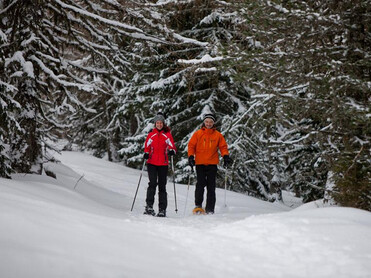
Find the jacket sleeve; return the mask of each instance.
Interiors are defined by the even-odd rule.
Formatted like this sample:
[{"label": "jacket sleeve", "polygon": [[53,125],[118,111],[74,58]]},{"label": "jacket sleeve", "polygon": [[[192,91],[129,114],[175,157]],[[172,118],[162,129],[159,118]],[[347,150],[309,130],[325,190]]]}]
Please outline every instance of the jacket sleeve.
[{"label": "jacket sleeve", "polygon": [[168,136],[169,140],[170,141],[166,142],[168,146],[169,151],[170,150],[174,150],[175,152],[177,151],[173,138],[171,133],[169,131]]},{"label": "jacket sleeve", "polygon": [[150,143],[151,145],[150,139],[151,141],[150,137],[151,133],[150,132],[147,136],[144,146],[144,151],[145,153],[149,153],[150,151]]},{"label": "jacket sleeve", "polygon": [[229,155],[228,146],[225,139],[222,134],[218,135],[220,136],[219,143],[218,147],[220,151],[222,157],[224,157],[224,155]]},{"label": "jacket sleeve", "polygon": [[197,130],[192,136],[188,144],[188,157],[193,156],[195,156],[196,151],[196,147],[198,139],[197,134]]}]

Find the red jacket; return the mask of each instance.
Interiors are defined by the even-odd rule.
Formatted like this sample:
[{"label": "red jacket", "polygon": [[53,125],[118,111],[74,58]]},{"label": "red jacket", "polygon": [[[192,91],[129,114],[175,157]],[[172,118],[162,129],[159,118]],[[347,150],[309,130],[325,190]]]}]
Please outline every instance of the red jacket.
[{"label": "red jacket", "polygon": [[160,166],[168,165],[168,153],[167,155],[168,150],[174,150],[176,153],[176,149],[173,138],[171,134],[169,129],[163,129],[159,131],[156,127],[148,135],[146,139],[145,144],[144,152],[149,153],[149,158],[147,161],[147,163],[155,165]]},{"label": "red jacket", "polygon": [[219,158],[218,149],[222,156],[229,155],[228,148],[227,144],[223,135],[214,128],[208,130],[206,127],[202,127],[193,134],[188,144],[188,156],[195,156],[195,161],[196,165],[217,165],[219,162]]}]

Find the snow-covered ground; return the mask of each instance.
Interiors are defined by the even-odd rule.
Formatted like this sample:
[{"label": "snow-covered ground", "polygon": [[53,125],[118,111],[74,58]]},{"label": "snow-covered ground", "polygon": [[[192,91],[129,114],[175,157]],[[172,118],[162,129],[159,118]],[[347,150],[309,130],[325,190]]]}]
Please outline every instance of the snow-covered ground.
[{"label": "snow-covered ground", "polygon": [[[159,277],[239,277],[243,278],[268,277],[371,277],[371,213],[357,209],[333,207],[329,208],[320,208],[314,203],[294,209],[287,205],[267,203],[241,194],[227,192],[227,207],[224,207],[224,191],[218,189],[216,215],[192,216],[194,185],[189,191],[187,207],[184,211],[187,189],[186,185],[177,184],[176,189],[179,212],[175,213],[173,185],[170,178],[167,186],[169,199],[168,218],[160,218],[143,215],[147,175],[144,173],[133,212],[130,210],[141,171],[131,169],[77,152],[64,152],[56,157],[62,162],[45,166],[57,175],[57,180],[47,176],[27,175],[16,175],[12,180],[0,179],[0,278],[60,278]],[[285,195],[287,203],[293,203]]]}]

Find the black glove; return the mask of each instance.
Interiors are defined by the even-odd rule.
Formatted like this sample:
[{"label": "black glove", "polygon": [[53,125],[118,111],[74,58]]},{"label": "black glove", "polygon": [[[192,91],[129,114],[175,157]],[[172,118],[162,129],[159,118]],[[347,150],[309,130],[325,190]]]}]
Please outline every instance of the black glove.
[{"label": "black glove", "polygon": [[171,148],[168,152],[169,157],[170,156],[174,156],[175,155],[175,151],[172,149]]},{"label": "black glove", "polygon": [[144,160],[148,160],[149,156],[149,153],[144,153],[143,158]]},{"label": "black glove", "polygon": [[233,163],[233,160],[228,156],[230,155],[224,155],[223,160],[224,158],[224,167],[226,168]]},{"label": "black glove", "polygon": [[191,157],[190,155],[188,159],[189,165],[189,166],[194,167],[195,165],[195,160],[193,155],[191,155]]}]

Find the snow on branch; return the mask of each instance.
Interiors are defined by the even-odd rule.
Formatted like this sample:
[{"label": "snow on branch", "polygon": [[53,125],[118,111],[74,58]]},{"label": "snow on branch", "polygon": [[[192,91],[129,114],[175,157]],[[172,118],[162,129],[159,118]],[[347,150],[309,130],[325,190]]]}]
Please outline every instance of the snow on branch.
[{"label": "snow on branch", "polygon": [[59,4],[62,7],[66,9],[72,10],[77,13],[83,15],[100,21],[105,23],[109,25],[117,26],[134,31],[140,32],[144,32],[138,28],[116,21],[107,19],[95,14],[91,13],[87,11],[71,5],[69,5],[59,0],[55,0],[55,2]]},{"label": "snow on branch", "polygon": [[7,41],[7,37],[5,33],[4,34],[2,30],[0,30],[0,40],[6,43]]},{"label": "snow on branch", "polygon": [[108,19],[103,17],[87,11],[79,8],[75,6],[69,5],[59,0],[55,0],[56,4],[57,3],[63,8],[67,10],[71,10],[81,15],[97,20],[110,26],[117,27],[132,31],[134,33],[124,32],[124,33],[129,36],[134,38],[153,41],[154,42],[163,42],[163,41],[157,38],[147,35],[140,29],[127,24],[122,23],[118,21]]},{"label": "snow on branch", "polygon": [[221,22],[226,20],[230,20],[231,18],[235,18],[237,17],[237,13],[236,12],[225,14],[224,14],[217,12],[212,12],[212,13],[208,15],[203,19],[200,22],[200,24],[205,24],[207,25],[211,24],[216,21]]},{"label": "snow on branch", "polygon": [[194,39],[187,38],[175,33],[174,32],[173,37],[176,39],[185,43],[195,44],[201,46],[206,46],[209,44],[206,42],[201,42]]},{"label": "snow on branch", "polygon": [[11,91],[14,92],[19,90],[14,86],[8,83],[4,82],[0,80],[0,86],[4,86],[6,87],[8,91]]},{"label": "snow on branch", "polygon": [[12,6],[16,4],[19,0],[14,0],[13,2],[9,4],[6,8],[3,9],[3,3],[4,4],[3,2],[5,1],[1,1],[0,4],[0,9],[1,9],[3,10],[0,10],[0,15],[6,13]]},{"label": "snow on branch", "polygon": [[186,71],[188,70],[186,69],[179,72],[164,79],[161,79],[157,81],[155,81],[148,85],[141,87],[143,88],[139,91],[144,91],[149,89],[153,90],[160,89],[164,88],[166,85],[173,84],[178,80],[181,79],[182,74]]},{"label": "snow on branch", "polygon": [[187,64],[198,64],[211,62],[223,60],[225,58],[218,56],[220,57],[212,57],[208,54],[206,54],[200,59],[193,59],[189,60],[181,59],[178,60],[178,63]]},{"label": "snow on branch", "polygon": [[216,72],[217,70],[217,68],[215,67],[207,68],[201,67],[203,68],[197,68],[195,71],[195,73],[208,72]]},{"label": "snow on branch", "polygon": [[35,61],[46,74],[47,74],[54,80],[62,85],[70,87],[77,87],[85,91],[90,91],[92,90],[92,86],[89,84],[83,84],[68,82],[64,80],[62,80],[57,76],[56,76],[52,70],[45,66],[45,64],[38,58],[35,56],[33,55],[29,58],[34,61]]},{"label": "snow on branch", "polygon": [[30,61],[26,61],[23,56],[23,53],[20,51],[16,51],[12,57],[13,58],[5,59],[5,67],[14,62],[16,62],[20,63],[23,69],[23,70],[27,75],[28,76],[33,79],[35,78],[34,73],[33,65]]}]

